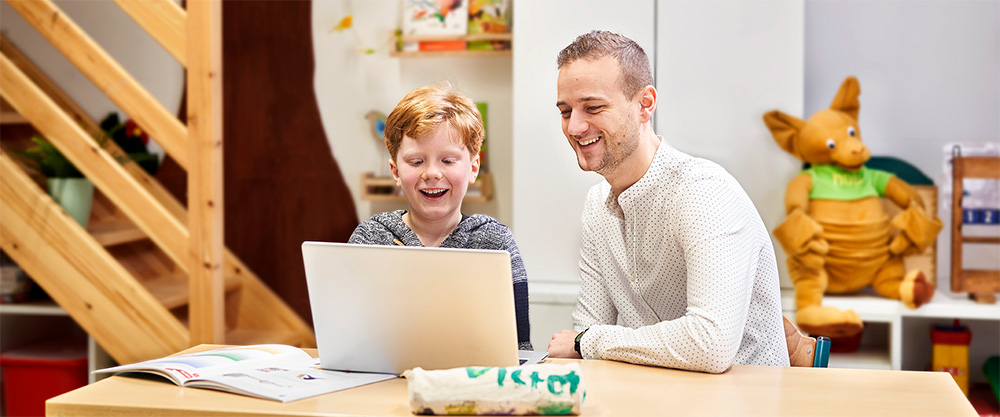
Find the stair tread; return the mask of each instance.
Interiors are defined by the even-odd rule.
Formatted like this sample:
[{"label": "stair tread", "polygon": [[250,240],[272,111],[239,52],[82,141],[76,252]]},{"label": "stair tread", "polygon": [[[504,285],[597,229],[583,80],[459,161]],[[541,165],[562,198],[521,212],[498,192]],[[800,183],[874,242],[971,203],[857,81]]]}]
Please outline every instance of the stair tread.
[{"label": "stair tread", "polygon": [[129,220],[124,218],[113,218],[100,221],[91,222],[88,226],[88,230],[95,240],[103,246],[108,247],[142,240],[147,238],[146,234],[133,223]]},{"label": "stair tread", "polygon": [[[161,277],[145,281],[144,284],[148,291],[168,309],[171,309],[187,305],[190,299],[189,294],[187,277],[182,275]],[[224,286],[227,293],[239,288],[242,284],[240,278],[236,276],[226,276]]]}]

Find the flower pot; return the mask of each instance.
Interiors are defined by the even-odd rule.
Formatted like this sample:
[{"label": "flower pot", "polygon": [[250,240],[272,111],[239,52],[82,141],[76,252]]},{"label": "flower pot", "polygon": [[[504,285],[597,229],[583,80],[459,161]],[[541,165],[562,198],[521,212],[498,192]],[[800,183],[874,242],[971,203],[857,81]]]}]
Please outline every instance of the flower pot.
[{"label": "flower pot", "polygon": [[47,180],[48,191],[51,197],[74,219],[84,228],[86,228],[90,215],[93,192],[93,185],[91,181],[85,178],[51,178]]}]

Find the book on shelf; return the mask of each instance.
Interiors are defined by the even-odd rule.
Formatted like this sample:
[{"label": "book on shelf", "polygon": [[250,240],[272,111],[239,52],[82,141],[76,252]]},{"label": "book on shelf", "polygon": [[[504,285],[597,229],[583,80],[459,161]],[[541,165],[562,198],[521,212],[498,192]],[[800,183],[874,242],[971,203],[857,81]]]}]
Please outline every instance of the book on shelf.
[{"label": "book on shelf", "polygon": [[466,42],[459,40],[452,41],[450,40],[442,40],[440,41],[420,41],[418,44],[418,50],[423,52],[432,51],[447,51],[466,50]]},{"label": "book on shelf", "polygon": [[[470,0],[468,7],[469,13],[467,34],[471,35],[486,34],[499,34],[510,33],[510,0]],[[467,49],[472,50],[503,50],[510,49],[510,42],[502,40],[478,40],[468,42]]]},{"label": "book on shelf", "polygon": [[488,118],[488,103],[484,102],[476,102],[475,104],[481,116],[484,133],[483,141],[479,152],[480,160],[480,168],[479,172],[481,177],[484,172],[489,172],[489,168],[487,146],[489,137]]},{"label": "book on shelf", "polygon": [[402,35],[466,35],[468,16],[468,2],[459,0],[443,1],[413,0],[403,0]]},{"label": "book on shelf", "polygon": [[228,347],[168,357],[98,370],[93,373],[144,373],[162,376],[179,386],[211,389],[275,401],[288,402],[395,378],[395,375],[387,374],[359,373],[324,370],[319,367],[319,359],[296,347],[277,344],[256,345]]}]

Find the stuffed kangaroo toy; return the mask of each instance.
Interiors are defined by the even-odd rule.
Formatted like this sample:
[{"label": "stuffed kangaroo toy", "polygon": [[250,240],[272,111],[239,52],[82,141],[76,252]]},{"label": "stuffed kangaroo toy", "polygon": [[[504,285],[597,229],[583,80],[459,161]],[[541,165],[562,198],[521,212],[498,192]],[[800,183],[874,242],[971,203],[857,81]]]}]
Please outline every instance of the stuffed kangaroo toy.
[{"label": "stuffed kangaroo toy", "polygon": [[[858,122],[860,85],[855,77],[847,77],[828,109],[821,110],[805,121],[776,110],[766,113],[763,118],[778,145],[784,150],[811,166],[792,179],[787,187],[784,201],[786,220],[774,230],[775,236],[788,256],[787,265],[795,288],[798,326],[807,333],[832,337],[847,337],[862,331],[863,323],[855,312],[822,305],[823,294],[854,293],[870,284],[881,296],[901,300],[908,308],[917,308],[930,300],[934,293],[934,287],[919,270],[905,271],[901,255],[922,251],[934,241],[942,226],[941,221],[925,214],[923,201],[910,185],[888,172],[866,168],[864,164],[870,157],[870,152],[862,142]],[[878,197],[884,197],[904,210],[890,221]]]}]

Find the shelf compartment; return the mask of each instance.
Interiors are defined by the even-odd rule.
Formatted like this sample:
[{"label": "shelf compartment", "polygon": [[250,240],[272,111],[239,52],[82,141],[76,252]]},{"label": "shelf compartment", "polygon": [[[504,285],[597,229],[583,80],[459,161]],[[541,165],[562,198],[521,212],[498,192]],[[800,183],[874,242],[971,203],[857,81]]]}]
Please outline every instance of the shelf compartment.
[{"label": "shelf compartment", "polygon": [[[373,173],[364,173],[361,179],[361,199],[365,201],[378,202],[405,203],[406,199],[403,195],[394,193],[392,194],[382,194],[374,192],[374,189],[390,187],[395,191],[396,187],[394,178],[388,177],[375,177]],[[467,193],[462,203],[483,203],[491,201],[494,195],[494,186],[492,174],[487,172],[481,174],[474,184],[470,185]]]}]

